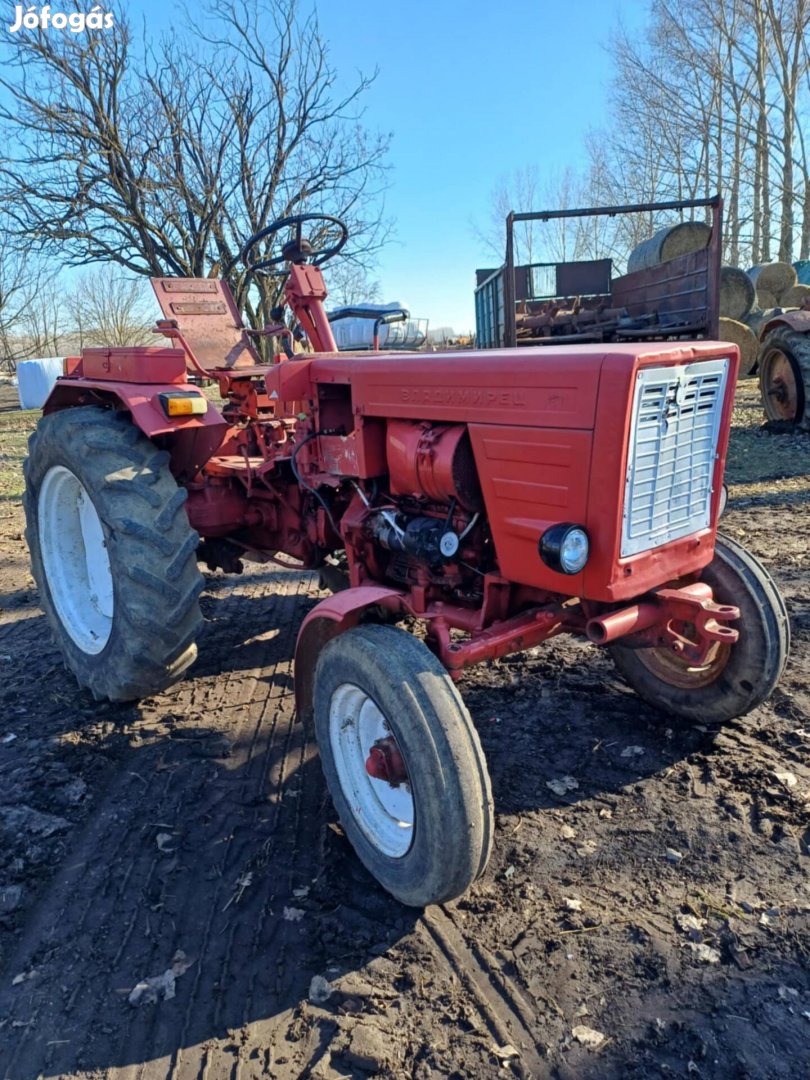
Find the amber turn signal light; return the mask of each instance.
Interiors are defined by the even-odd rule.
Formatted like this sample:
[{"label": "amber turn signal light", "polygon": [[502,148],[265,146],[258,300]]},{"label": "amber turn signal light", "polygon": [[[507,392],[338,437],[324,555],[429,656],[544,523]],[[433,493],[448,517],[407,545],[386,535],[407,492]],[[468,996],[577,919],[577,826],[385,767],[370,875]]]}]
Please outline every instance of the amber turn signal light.
[{"label": "amber turn signal light", "polygon": [[163,393],[159,395],[161,404],[167,416],[174,418],[205,415],[208,407],[208,402],[202,395],[194,392],[178,392],[176,393]]}]

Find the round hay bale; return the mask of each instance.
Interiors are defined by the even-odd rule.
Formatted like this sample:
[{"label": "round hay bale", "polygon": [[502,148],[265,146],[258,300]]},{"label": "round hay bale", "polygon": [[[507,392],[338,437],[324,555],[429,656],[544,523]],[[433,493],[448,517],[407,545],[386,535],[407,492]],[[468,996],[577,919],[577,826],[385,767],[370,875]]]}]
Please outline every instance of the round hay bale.
[{"label": "round hay bale", "polygon": [[787,291],[797,283],[797,276],[795,268],[791,264],[777,261],[772,263],[756,265],[747,272],[758,292],[762,290],[769,292],[780,298],[782,293]]},{"label": "round hay bale", "polygon": [[756,298],[756,302],[759,308],[763,310],[769,310],[778,306],[778,300],[775,294],[767,290],[761,289],[757,289]]},{"label": "round hay bale", "polygon": [[720,316],[729,319],[740,320],[751,311],[756,299],[756,292],[750,279],[745,272],[735,267],[722,266],[720,276],[720,287],[719,310]]},{"label": "round hay bale", "polygon": [[721,340],[729,341],[737,345],[740,351],[740,376],[744,377],[750,374],[756,363],[758,350],[758,339],[752,330],[743,322],[728,318],[721,317],[719,321],[719,333]]},{"label": "round hay bale", "polygon": [[703,222],[687,221],[664,227],[646,240],[641,242],[629,255],[627,267],[629,273],[655,266],[684,254],[707,248],[711,235],[711,227]]},{"label": "round hay bale", "polygon": [[798,283],[781,295],[780,300],[781,305],[786,308],[794,307],[798,308],[802,307],[807,297],[810,297],[810,285]]}]

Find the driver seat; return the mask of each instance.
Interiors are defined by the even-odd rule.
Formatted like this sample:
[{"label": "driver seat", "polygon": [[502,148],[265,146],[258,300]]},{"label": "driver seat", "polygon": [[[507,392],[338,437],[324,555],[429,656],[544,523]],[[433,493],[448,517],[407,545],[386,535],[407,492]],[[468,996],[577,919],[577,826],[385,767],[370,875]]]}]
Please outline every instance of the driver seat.
[{"label": "driver seat", "polygon": [[235,303],[230,287],[226,282],[211,278],[151,278],[151,282],[159,305],[165,319],[173,321],[202,367],[208,370],[249,368],[262,365],[262,361],[250,340]]}]

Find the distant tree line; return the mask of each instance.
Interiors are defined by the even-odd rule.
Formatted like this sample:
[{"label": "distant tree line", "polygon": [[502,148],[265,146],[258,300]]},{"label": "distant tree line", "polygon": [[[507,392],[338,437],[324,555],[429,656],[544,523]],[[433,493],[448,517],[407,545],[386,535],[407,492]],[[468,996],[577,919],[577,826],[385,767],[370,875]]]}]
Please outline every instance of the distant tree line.
[{"label": "distant tree line", "polygon": [[[609,124],[587,136],[587,168],[578,176],[547,177],[539,166],[528,166],[499,184],[491,199],[501,218],[496,235],[494,212],[481,232],[492,250],[503,254],[503,209],[508,201],[515,210],[560,208],[564,205],[605,205],[707,197],[719,192],[724,198],[724,261],[744,267],[773,260],[810,259],[810,0],[653,0],[647,25],[638,33],[619,29],[608,44],[616,66],[608,92]],[[542,230],[526,228],[518,233],[519,255],[554,259],[612,254],[620,258],[661,224],[675,220],[670,214],[663,221],[650,214],[638,218],[560,223]]]}]

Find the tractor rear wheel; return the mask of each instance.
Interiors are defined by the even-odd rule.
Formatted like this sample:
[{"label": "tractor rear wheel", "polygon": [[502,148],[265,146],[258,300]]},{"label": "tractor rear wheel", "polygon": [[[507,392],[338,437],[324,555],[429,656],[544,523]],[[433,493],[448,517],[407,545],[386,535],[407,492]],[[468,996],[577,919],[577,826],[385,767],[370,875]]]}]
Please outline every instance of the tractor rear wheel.
[{"label": "tractor rear wheel", "polygon": [[631,648],[619,645],[609,646],[614,663],[627,682],[645,701],[667,713],[692,721],[716,725],[746,714],[766,700],[777,684],[785,665],[789,648],[789,623],[786,607],[777,587],[765,568],[743,547],[728,537],[718,537],[713,560],[700,577],[713,588],[715,602],[738,606],[741,619],[734,625],[739,631],[739,640],[733,645],[715,644],[705,663],[696,668],[666,648]]},{"label": "tractor rear wheel", "polygon": [[447,672],[423,643],[396,627],[367,624],[347,631],[327,643],[318,659],[314,681],[314,712],[316,733],[326,781],[346,835],[363,864],[389,893],[406,905],[420,907],[458,897],[481,875],[489,859],[494,825],[491,790],[485,759],[469,714]]},{"label": "tractor rear wheel", "polygon": [[793,423],[798,430],[810,430],[810,335],[791,330],[781,325],[768,333],[761,346],[758,357],[760,392],[766,417],[771,421]]},{"label": "tractor rear wheel", "polygon": [[178,680],[196,657],[195,639],[202,623],[198,599],[204,583],[196,563],[197,533],[191,529],[185,510],[186,492],[177,485],[169,469],[169,454],[157,449],[123,414],[96,407],[79,407],[44,416],[29,441],[29,455],[25,463],[26,490],[23,499],[27,522],[26,535],[40,600],[68,668],[97,699],[134,700],[159,692]]}]

